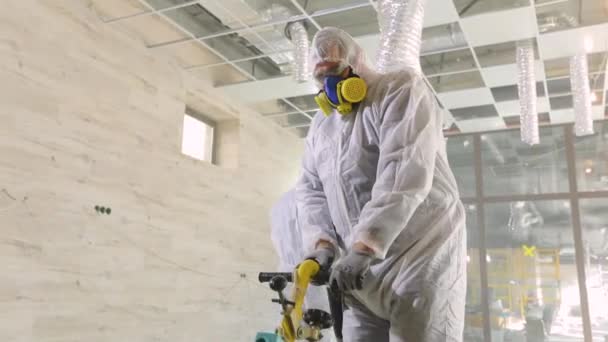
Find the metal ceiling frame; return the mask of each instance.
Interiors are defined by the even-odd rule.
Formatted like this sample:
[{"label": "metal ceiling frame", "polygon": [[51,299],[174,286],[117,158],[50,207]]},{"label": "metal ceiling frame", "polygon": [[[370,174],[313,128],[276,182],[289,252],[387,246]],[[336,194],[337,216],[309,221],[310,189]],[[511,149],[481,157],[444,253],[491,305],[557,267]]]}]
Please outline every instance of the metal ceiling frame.
[{"label": "metal ceiling frame", "polygon": [[185,7],[199,3],[199,0],[192,0],[182,4],[176,5],[161,9],[154,9],[133,14],[124,16],[121,16],[106,20],[102,20],[103,23],[111,23],[127,19],[157,14],[161,14],[160,13]]},{"label": "metal ceiling frame", "polygon": [[[265,28],[271,26],[286,24],[293,21],[310,20],[315,27],[319,27],[314,18],[326,15],[343,12],[359,8],[370,7],[370,3],[360,3],[326,10],[318,11],[312,14],[301,14],[278,20],[259,23],[252,25],[247,25],[244,27],[224,31],[198,37],[193,37],[186,39],[182,39],[146,46],[149,48],[157,48],[184,43],[196,40],[203,40],[220,37],[232,34],[238,34],[253,29]],[[159,14],[164,13],[166,10],[159,10]]]},{"label": "metal ceiling frame", "polygon": [[[321,28],[316,19],[321,16],[353,10],[359,8],[372,8],[377,11],[375,0],[354,2],[344,6],[319,10],[312,13],[307,12],[297,0],[288,0],[297,9],[299,13],[288,18],[248,24],[229,11],[218,1],[219,9],[231,16],[240,27],[202,36],[197,36],[189,31],[182,25],[169,17],[167,12],[201,3],[194,0],[182,4],[159,9],[154,8],[145,0],[136,0],[145,7],[147,11],[130,15],[104,20],[105,23],[112,23],[136,17],[148,15],[157,15],[181,32],[185,34],[186,38],[147,46],[152,49],[173,46],[184,43],[195,42],[219,58],[220,62],[201,65],[186,66],[186,70],[201,70],[218,67],[223,65],[230,66],[247,80],[243,84],[252,84],[251,81],[266,81],[266,77],[259,79],[239,65],[239,63],[252,61],[290,52],[285,50],[274,50],[273,45],[257,33],[258,29],[276,25],[281,25],[293,21],[306,20],[317,29]],[[249,57],[234,59],[227,58],[219,51],[211,47],[206,40],[240,33],[244,33],[255,36],[263,44],[269,48],[271,52]],[[487,14],[483,13],[475,16],[463,18],[459,16],[454,22],[458,23],[467,43],[466,49],[470,52],[475,67],[461,70],[424,74],[424,80],[430,85],[429,78],[441,76],[456,75],[475,71],[479,72],[487,90],[491,88],[485,72],[493,67],[482,68],[479,58],[474,50],[480,46],[479,41],[473,43],[468,31],[462,26],[464,22]],[[512,10],[522,10],[528,7],[534,18],[534,31],[531,35],[531,39],[536,38],[538,46],[540,34],[537,18],[537,8],[561,3],[568,0],[559,0],[537,4],[532,0],[528,0],[528,4],[522,7],[517,7]],[[481,120],[476,126],[483,128],[493,122],[492,127],[500,129],[505,127],[504,116],[509,117],[502,111],[508,111],[509,106],[499,109],[498,101],[492,103],[498,111],[498,116],[489,118],[482,125]],[[273,117],[298,113],[310,120],[312,116],[304,109],[297,106],[284,95],[273,100],[285,103],[290,111],[266,116]],[[432,91],[446,109],[449,121],[469,126],[471,120],[454,121],[450,111],[453,107],[442,98],[445,92],[439,93],[431,86]],[[542,79],[543,87],[547,103],[550,107],[549,99],[553,97],[548,90],[548,81],[553,80],[545,75]],[[553,111],[558,115],[557,123],[568,115],[567,111],[549,108],[550,117],[553,124]],[[536,62],[542,66],[544,74],[545,62],[543,55],[543,49],[539,46]],[[440,54],[463,49],[459,48],[451,49],[444,51],[434,51],[423,56]],[[608,90],[608,77],[604,79],[604,91]],[[604,92],[602,107],[606,107],[607,100]],[[498,12],[487,12],[491,15]],[[508,8],[505,13],[512,11]],[[507,66],[501,64],[496,67]]]},{"label": "metal ceiling frame", "polygon": [[[207,49],[228,64],[237,70],[251,81],[257,81],[257,78],[227,58],[222,54],[210,46],[201,39],[199,39],[192,33],[171,18],[167,16],[166,11],[158,11],[145,0],[136,0],[151,11],[156,11],[158,15],[170,23],[174,27],[187,36],[191,37],[190,41],[194,41]],[[292,103],[290,101],[284,100],[285,102],[300,114],[311,120],[313,119],[310,115],[300,109]],[[247,26],[239,32],[246,31],[250,31],[253,27]],[[269,45],[269,43],[260,36],[258,36],[264,44]]]}]

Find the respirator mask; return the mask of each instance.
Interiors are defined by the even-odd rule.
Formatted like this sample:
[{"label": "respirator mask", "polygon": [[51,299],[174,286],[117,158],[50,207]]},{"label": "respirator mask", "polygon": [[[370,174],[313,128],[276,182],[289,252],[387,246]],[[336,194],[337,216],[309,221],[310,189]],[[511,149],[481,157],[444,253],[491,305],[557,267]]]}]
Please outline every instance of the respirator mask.
[{"label": "respirator mask", "polygon": [[325,77],[323,84],[323,88],[314,99],[323,113],[328,116],[336,109],[342,115],[346,115],[352,112],[353,105],[363,101],[367,93],[367,86],[364,80],[357,75],[349,67],[349,72],[348,76],[344,77],[340,75],[334,75]]}]

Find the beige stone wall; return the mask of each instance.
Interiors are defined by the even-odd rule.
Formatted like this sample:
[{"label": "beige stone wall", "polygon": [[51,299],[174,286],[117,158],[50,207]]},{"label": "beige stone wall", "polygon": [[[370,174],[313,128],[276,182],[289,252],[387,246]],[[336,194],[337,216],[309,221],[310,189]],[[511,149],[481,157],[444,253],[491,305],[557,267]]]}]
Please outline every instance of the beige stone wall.
[{"label": "beige stone wall", "polygon": [[[279,309],[270,303],[270,291],[256,282],[256,272],[274,268],[274,255],[268,237],[268,210],[273,200],[295,180],[302,143],[295,137],[252,112],[238,106],[233,98],[228,105],[217,91],[181,70],[180,64],[161,52],[146,49],[141,41],[125,33],[119,26],[102,24],[87,0],[3,0],[0,15],[0,322],[0,341],[44,342],[143,341],[252,341],[255,331],[271,329]],[[222,157],[230,167],[218,167],[194,160],[180,154],[182,120],[186,102],[195,102],[215,115],[230,120],[219,125],[230,128],[219,140],[228,147]],[[95,204],[112,208],[110,216],[95,213]]]}]

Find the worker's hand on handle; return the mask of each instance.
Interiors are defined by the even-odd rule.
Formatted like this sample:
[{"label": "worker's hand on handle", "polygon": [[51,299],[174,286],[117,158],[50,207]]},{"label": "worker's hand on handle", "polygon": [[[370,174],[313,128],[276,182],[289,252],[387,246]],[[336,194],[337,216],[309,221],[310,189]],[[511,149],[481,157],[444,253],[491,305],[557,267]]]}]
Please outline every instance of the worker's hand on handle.
[{"label": "worker's hand on handle", "polygon": [[333,289],[337,289],[342,292],[362,289],[363,285],[363,281],[369,270],[373,257],[373,252],[363,244],[355,244],[352,250],[347,253],[344,257],[339,260],[332,270],[330,278],[330,285]]},{"label": "worker's hand on handle", "polygon": [[327,284],[329,276],[329,271],[334,260],[336,255],[336,251],[333,245],[326,241],[322,240],[317,243],[315,251],[308,255],[304,260],[313,260],[317,262],[320,266],[320,270],[318,274],[313,278],[311,283],[317,286],[321,286]]},{"label": "worker's hand on handle", "polygon": [[314,252],[313,252],[306,257],[305,260],[315,260],[320,266],[324,270],[328,270],[331,266],[335,258],[336,254],[335,248],[331,243],[324,241],[319,241]]}]

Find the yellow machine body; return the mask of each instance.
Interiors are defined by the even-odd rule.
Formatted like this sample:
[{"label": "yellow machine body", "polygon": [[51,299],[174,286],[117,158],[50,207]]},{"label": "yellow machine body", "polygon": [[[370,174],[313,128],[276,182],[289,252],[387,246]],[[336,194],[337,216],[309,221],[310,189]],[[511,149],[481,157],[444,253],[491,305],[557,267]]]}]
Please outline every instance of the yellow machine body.
[{"label": "yellow machine body", "polygon": [[307,289],[313,277],[319,272],[320,268],[319,264],[313,260],[306,260],[299,265],[294,272],[294,285],[291,297],[294,305],[289,307],[290,308],[283,313],[283,317],[280,325],[277,330],[277,334],[280,335],[284,342],[294,342],[299,338],[300,328],[300,324],[303,318],[303,304]]}]

